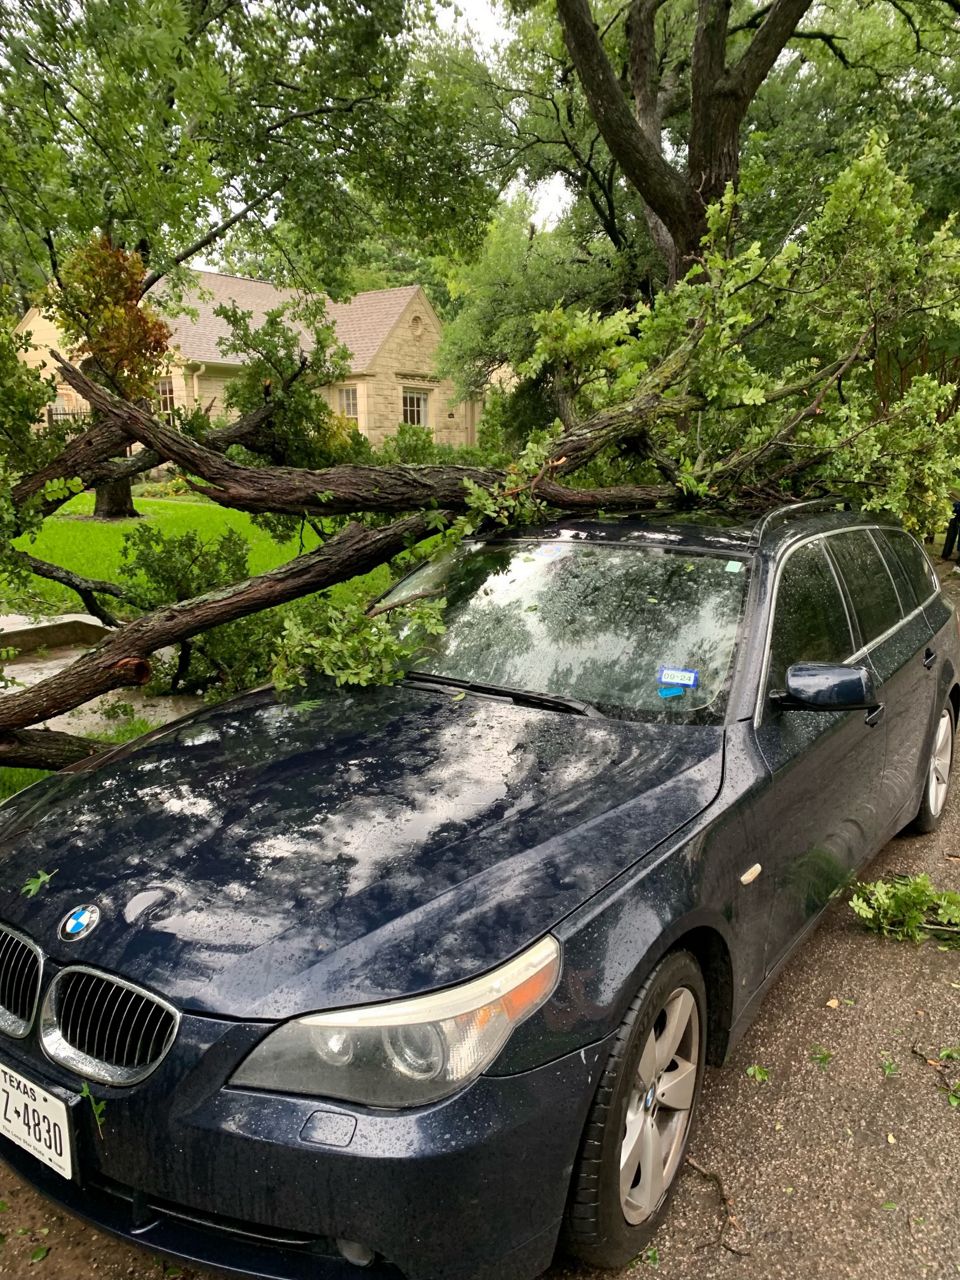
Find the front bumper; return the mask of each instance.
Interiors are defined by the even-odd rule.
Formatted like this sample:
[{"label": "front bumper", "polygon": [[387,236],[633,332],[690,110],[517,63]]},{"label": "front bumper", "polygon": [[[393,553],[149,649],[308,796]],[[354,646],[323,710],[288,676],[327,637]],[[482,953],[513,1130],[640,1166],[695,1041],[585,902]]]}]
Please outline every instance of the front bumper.
[{"label": "front bumper", "polygon": [[[520,1075],[481,1078],[456,1097],[427,1108],[393,1113],[223,1087],[233,1067],[264,1031],[260,1026],[184,1016],[174,1051],[149,1080],[130,1089],[90,1088],[106,1102],[101,1137],[87,1102],[74,1103],[77,1174],[70,1183],[2,1138],[0,1156],[33,1186],[67,1209],[127,1240],[192,1264],[270,1280],[338,1280],[361,1275],[357,1267],[342,1260],[336,1240],[356,1241],[377,1254],[377,1262],[362,1274],[417,1280],[527,1280],[548,1266],[555,1248],[570,1176],[604,1048],[596,1045]],[[45,1059],[35,1045],[2,1040],[0,1060],[59,1090],[77,1091],[78,1080]]]}]

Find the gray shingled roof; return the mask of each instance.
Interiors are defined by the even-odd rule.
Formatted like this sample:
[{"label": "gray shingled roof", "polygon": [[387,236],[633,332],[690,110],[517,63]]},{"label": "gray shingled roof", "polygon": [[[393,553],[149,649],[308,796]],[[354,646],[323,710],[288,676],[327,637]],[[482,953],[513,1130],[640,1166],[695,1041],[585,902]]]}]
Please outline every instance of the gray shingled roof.
[{"label": "gray shingled roof", "polygon": [[[173,333],[171,345],[177,347],[185,360],[234,365],[242,364],[240,357],[223,355],[217,340],[229,336],[229,327],[213,312],[219,304],[232,303],[252,313],[254,324],[262,320],[268,310],[297,295],[295,290],[278,288],[269,282],[197,270],[198,289],[196,294],[188,294],[184,301],[198,313],[196,319],[189,315],[179,315],[170,320]],[[402,287],[360,293],[347,302],[327,302],[327,313],[334,325],[337,337],[352,353],[352,372],[359,373],[367,368],[419,288],[416,284]]]}]

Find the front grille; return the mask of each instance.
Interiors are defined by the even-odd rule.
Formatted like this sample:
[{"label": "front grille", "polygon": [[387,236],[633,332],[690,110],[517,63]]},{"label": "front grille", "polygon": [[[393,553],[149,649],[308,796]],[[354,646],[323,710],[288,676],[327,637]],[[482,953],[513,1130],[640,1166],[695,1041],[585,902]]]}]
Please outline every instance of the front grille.
[{"label": "front grille", "polygon": [[40,987],[43,960],[41,950],[28,939],[5,925],[0,925],[0,1030],[18,1038],[24,1037],[29,1031],[34,1019]]},{"label": "front grille", "polygon": [[127,982],[81,965],[65,969],[54,979],[44,999],[41,1017],[41,1040],[48,1057],[82,1075],[105,1084],[128,1085],[139,1082],[157,1068],[172,1045],[179,1023],[179,1013],[165,1001]]}]

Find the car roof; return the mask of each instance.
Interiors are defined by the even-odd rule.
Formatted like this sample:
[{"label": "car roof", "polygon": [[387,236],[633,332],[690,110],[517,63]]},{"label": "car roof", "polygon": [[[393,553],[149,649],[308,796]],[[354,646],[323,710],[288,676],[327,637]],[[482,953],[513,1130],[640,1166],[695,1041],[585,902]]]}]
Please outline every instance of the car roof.
[{"label": "car roof", "polygon": [[801,538],[852,526],[897,523],[890,519],[844,509],[840,500],[832,500],[828,508],[821,504],[793,504],[774,509],[762,516],[738,517],[721,513],[691,512],[689,517],[678,514],[637,513],[584,517],[572,515],[543,524],[493,535],[491,540],[525,537],[541,539],[580,539],[598,543],[673,546],[709,550],[736,555],[776,556],[787,546]]}]

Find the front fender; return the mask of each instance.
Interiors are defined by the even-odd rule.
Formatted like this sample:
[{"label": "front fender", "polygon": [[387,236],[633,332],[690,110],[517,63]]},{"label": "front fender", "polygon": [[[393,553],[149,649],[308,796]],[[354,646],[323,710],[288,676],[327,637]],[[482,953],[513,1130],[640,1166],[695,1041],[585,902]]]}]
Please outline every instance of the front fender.
[{"label": "front fender", "polygon": [[524,1071],[606,1038],[620,1025],[637,990],[660,959],[686,937],[691,937],[702,964],[704,948],[722,957],[725,973],[708,975],[708,988],[720,977],[727,995],[726,1008],[711,1010],[711,1031],[724,1036],[732,1021],[732,994],[739,982],[731,958],[736,951],[727,912],[702,903],[724,899],[704,892],[706,835],[702,834],[644,861],[566,919],[553,931],[563,946],[563,968],[557,991],[545,1007],[518,1029],[491,1071],[495,1075]]}]

